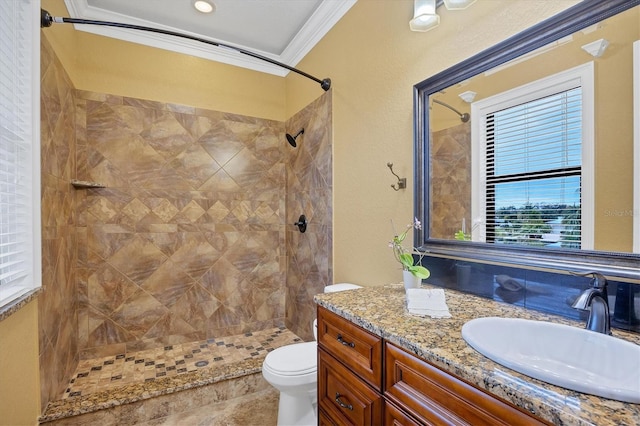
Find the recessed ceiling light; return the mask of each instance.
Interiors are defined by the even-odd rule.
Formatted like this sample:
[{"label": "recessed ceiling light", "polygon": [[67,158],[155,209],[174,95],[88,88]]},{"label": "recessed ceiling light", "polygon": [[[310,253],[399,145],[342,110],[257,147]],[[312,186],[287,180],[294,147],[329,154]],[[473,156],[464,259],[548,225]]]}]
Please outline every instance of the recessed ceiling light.
[{"label": "recessed ceiling light", "polygon": [[211,13],[213,12],[215,8],[213,3],[209,1],[205,0],[197,0],[193,2],[194,7],[200,12],[205,13]]}]

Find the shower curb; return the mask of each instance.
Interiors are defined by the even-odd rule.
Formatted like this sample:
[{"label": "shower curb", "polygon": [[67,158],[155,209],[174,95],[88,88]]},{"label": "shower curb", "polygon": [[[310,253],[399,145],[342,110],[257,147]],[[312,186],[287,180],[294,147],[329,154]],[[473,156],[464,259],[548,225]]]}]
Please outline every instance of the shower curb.
[{"label": "shower curb", "polygon": [[246,360],[228,365],[203,369],[172,377],[166,377],[143,383],[127,385],[106,391],[50,402],[38,422],[49,426],[78,425],[93,425],[98,424],[102,426],[140,423],[195,409],[202,406],[242,396],[269,388],[270,386],[263,378],[261,372],[263,358]]}]

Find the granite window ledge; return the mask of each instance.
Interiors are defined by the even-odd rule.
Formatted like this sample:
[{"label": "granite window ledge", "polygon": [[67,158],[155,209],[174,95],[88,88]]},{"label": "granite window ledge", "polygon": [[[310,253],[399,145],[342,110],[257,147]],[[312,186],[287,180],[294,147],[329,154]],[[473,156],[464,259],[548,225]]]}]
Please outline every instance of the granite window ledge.
[{"label": "granite window ledge", "polygon": [[42,287],[39,287],[30,291],[19,298],[12,301],[1,307],[0,308],[0,322],[11,316],[11,315],[19,310],[30,302],[35,299],[42,290]]}]

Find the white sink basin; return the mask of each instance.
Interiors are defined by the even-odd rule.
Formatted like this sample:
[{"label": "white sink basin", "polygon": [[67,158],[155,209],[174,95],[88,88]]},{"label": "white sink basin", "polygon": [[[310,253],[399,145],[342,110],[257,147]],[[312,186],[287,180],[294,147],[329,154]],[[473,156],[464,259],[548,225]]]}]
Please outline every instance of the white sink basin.
[{"label": "white sink basin", "polygon": [[468,322],[462,327],[462,336],[469,345],[479,352],[497,363],[534,378],[562,387],[580,392],[631,403],[640,403],[640,346],[614,337],[570,326],[523,319],[489,317],[475,319]]}]

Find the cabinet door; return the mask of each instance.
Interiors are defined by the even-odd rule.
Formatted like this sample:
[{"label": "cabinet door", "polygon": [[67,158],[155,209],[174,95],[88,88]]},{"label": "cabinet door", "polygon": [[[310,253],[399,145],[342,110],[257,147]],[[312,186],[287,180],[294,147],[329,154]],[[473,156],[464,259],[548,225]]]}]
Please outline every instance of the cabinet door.
[{"label": "cabinet door", "polygon": [[318,426],[337,426],[337,424],[322,410],[318,410]]},{"label": "cabinet door", "polygon": [[423,423],[431,425],[455,425],[492,426],[541,425],[546,424],[512,405],[493,396],[478,388],[469,384],[389,343],[385,343],[385,374],[384,393],[385,397],[399,406]]},{"label": "cabinet door", "polygon": [[319,409],[325,412],[332,422],[342,425],[382,425],[382,396],[361,380],[325,351],[319,347],[318,380],[318,403]]},{"label": "cabinet door", "polygon": [[373,387],[380,392],[382,383],[382,339],[339,316],[319,306],[317,314],[318,336],[318,345],[323,348]]}]

